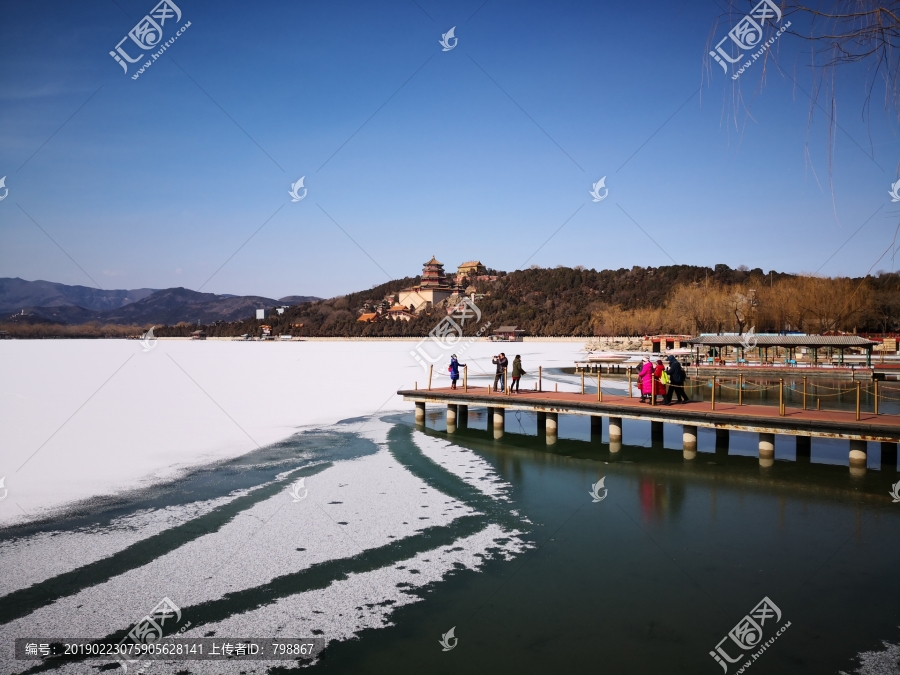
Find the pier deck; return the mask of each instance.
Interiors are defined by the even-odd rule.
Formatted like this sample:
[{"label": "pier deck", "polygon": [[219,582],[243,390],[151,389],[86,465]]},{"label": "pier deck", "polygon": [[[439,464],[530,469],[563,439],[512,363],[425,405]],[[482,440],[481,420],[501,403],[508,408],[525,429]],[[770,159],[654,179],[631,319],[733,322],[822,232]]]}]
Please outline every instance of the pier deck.
[{"label": "pier deck", "polygon": [[460,389],[401,390],[397,392],[407,401],[416,402],[416,422],[424,424],[426,404],[446,405],[447,409],[447,431],[454,434],[458,423],[465,426],[469,407],[488,407],[496,438],[502,437],[506,409],[537,412],[539,432],[546,435],[548,446],[556,443],[559,414],[587,415],[592,418],[592,435],[599,434],[605,417],[608,421],[611,452],[622,446],[622,419],[649,420],[654,434],[661,434],[665,423],[682,425],[685,459],[696,457],[697,427],[714,428],[726,443],[729,430],[759,433],[759,457],[761,466],[769,466],[773,462],[775,434],[797,436],[797,452],[808,454],[810,439],[814,437],[849,440],[850,471],[865,471],[868,442],[882,442],[882,464],[897,464],[897,444],[900,440],[900,416],[861,412],[858,419],[855,411],[809,410],[787,407],[781,416],[778,406],[744,405],[717,401],[713,410],[710,401],[693,401],[689,403],[652,406],[636,398],[604,392],[602,402],[597,400],[596,390],[590,393],[524,391],[518,394],[489,393],[486,388],[466,390]]},{"label": "pier deck", "polygon": [[900,416],[862,412],[858,422],[854,411],[812,410],[786,407],[784,416],[778,415],[778,406],[744,405],[728,402],[716,402],[714,411],[709,401],[694,401],[690,403],[652,406],[635,398],[604,393],[602,402],[598,402],[596,393],[550,392],[523,391],[519,394],[488,393],[482,388],[480,392],[470,387],[468,392],[446,388],[426,390],[401,390],[396,393],[408,401],[450,405],[462,405],[567,414],[610,416],[659,422],[746,431],[873,441],[900,442]]}]

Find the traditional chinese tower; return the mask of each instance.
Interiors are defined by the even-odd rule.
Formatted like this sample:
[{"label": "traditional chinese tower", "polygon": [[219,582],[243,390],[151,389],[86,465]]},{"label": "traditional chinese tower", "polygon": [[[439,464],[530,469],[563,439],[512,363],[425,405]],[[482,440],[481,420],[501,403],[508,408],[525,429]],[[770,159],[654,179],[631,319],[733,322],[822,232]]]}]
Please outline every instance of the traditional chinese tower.
[{"label": "traditional chinese tower", "polygon": [[424,264],[423,268],[422,279],[420,285],[421,288],[449,288],[442,264],[433,256],[429,261]]},{"label": "traditional chinese tower", "polygon": [[428,262],[424,263],[421,281],[417,286],[400,290],[398,294],[399,298],[399,304],[414,310],[415,312],[428,311],[451,296],[456,291],[448,282],[444,272],[443,264],[433,256]]}]

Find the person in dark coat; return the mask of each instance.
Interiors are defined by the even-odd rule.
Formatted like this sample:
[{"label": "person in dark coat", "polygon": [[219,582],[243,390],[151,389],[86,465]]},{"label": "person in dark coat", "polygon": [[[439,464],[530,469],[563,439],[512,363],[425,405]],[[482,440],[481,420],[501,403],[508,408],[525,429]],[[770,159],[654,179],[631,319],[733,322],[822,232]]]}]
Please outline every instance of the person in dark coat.
[{"label": "person in dark coat", "polygon": [[508,360],[503,352],[492,358],[492,363],[496,365],[496,372],[493,386],[495,391],[505,391],[505,375],[508,364]]},{"label": "person in dark coat", "polygon": [[510,389],[510,393],[514,392],[519,393],[519,387],[520,379],[526,372],[522,367],[521,359],[520,355],[516,355],[513,362],[511,377],[512,382]]},{"label": "person in dark coat", "polygon": [[668,360],[669,364],[667,370],[670,379],[670,383],[664,399],[664,405],[671,405],[673,393],[676,396],[679,403],[688,403],[690,400],[684,390],[684,386],[686,379],[686,375],[681,365],[674,356],[669,355]]},{"label": "person in dark coat", "polygon": [[451,381],[451,389],[457,389],[457,381],[459,378],[459,371],[460,367],[465,367],[465,364],[460,364],[457,359],[457,355],[453,354],[450,361],[449,370]]}]

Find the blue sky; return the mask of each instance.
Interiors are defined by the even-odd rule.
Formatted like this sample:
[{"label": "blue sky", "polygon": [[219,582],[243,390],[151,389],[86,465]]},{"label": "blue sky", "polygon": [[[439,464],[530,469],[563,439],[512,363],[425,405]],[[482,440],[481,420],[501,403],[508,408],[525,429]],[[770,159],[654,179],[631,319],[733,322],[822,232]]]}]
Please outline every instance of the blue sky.
[{"label": "blue sky", "polygon": [[[94,3],[20,3],[6,6],[0,35],[0,166],[10,195],[0,203],[0,275],[115,288],[183,286],[218,293],[334,296],[418,272],[432,253],[450,268],[475,258],[496,269],[579,264],[597,269],[682,263],[857,275],[866,273],[892,240],[900,211],[888,195],[900,155],[895,122],[876,91],[869,120],[862,119],[865,67],[846,68],[838,74],[837,133],[829,172],[827,122],[818,109],[810,126],[810,77],[796,36],[780,37],[778,60],[800,87],[771,66],[761,88],[759,61],[741,79],[742,96],[753,105],[734,122],[732,81],[717,67],[703,71],[708,37],[724,38],[732,24],[716,26],[720,4],[693,0],[655,3],[462,1],[203,3],[180,0],[181,22],[164,26],[165,40],[189,20],[192,25],[135,81],[108,54],[155,2],[120,0]],[[610,196],[595,204],[588,191],[604,175]],[[288,190],[303,175],[308,195],[292,203]],[[444,53],[438,40],[454,25],[458,44]],[[869,218],[864,228],[822,268],[824,261]],[[874,269],[892,269],[890,253]]]}]

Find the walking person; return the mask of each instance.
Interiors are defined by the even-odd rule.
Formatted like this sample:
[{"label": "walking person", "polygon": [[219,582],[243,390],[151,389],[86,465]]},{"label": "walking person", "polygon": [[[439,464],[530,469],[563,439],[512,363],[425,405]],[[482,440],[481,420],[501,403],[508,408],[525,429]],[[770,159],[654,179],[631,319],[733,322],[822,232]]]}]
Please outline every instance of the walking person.
[{"label": "walking person", "polygon": [[643,403],[648,401],[653,391],[652,380],[653,367],[648,357],[644,357],[639,372],[638,379],[641,396],[640,402]]},{"label": "walking person", "polygon": [[653,402],[655,403],[657,396],[665,396],[666,392],[666,385],[664,382],[665,369],[662,360],[658,359],[654,368],[653,375],[653,386],[654,384]]},{"label": "walking person", "polygon": [[520,355],[516,355],[513,362],[511,377],[512,381],[510,391],[511,392],[519,393],[520,378],[527,372],[522,367],[521,359]]},{"label": "walking person", "polygon": [[675,357],[670,355],[668,359],[669,364],[668,371],[670,382],[667,393],[664,398],[664,404],[670,405],[673,394],[677,397],[677,403],[689,403],[690,401],[684,390],[684,386],[686,379],[686,375],[681,365]]},{"label": "walking person", "polygon": [[452,354],[448,370],[449,370],[451,381],[451,389],[457,389],[457,382],[459,378],[459,371],[460,367],[465,367],[465,364],[459,364],[456,354]]},{"label": "walking person", "polygon": [[505,373],[508,366],[508,360],[503,352],[500,353],[492,358],[492,363],[496,365],[496,372],[493,386],[495,391],[505,391]]}]

